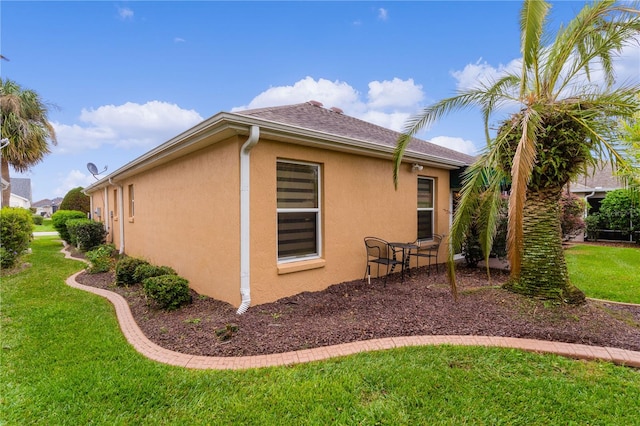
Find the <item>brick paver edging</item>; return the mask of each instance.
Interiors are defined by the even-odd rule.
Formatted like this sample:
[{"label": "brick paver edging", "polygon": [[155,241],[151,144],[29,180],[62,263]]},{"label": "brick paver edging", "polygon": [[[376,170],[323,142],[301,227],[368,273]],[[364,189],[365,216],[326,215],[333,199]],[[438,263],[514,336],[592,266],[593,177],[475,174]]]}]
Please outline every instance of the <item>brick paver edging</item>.
[{"label": "brick paver edging", "polygon": [[[125,299],[118,294],[107,290],[81,285],[75,279],[81,271],[68,278],[66,282],[69,286],[99,295],[109,300],[114,306],[121,329],[128,342],[139,352],[150,359],[170,365],[196,369],[242,369],[279,366],[316,361],[368,351],[381,350],[410,346],[433,345],[441,345],[445,344],[467,346],[507,347],[539,353],[555,354],[577,359],[610,361],[616,364],[640,368],[640,352],[608,347],[599,347],[586,345],[507,337],[454,335],[434,335],[393,337],[354,342],[337,345],[276,354],[235,357],[216,357],[189,355],[165,349],[149,340],[139,328],[132,315],[128,304]],[[67,257],[68,252],[62,249]]]}]

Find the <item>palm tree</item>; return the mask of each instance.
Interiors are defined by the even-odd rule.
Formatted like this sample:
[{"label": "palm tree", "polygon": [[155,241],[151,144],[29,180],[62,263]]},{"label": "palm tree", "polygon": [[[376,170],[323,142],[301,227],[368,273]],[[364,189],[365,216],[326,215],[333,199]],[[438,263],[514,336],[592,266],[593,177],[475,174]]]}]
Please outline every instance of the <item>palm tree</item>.
[{"label": "palm tree", "polygon": [[[50,152],[48,142],[57,143],[54,129],[47,119],[47,107],[36,92],[27,89],[23,89],[14,81],[7,79],[0,79],[1,138],[6,138],[10,142],[1,150],[1,176],[3,181],[10,182],[9,164],[18,172],[25,172],[31,167],[43,160],[44,156]],[[2,206],[8,206],[10,197],[10,186],[2,190]]]},{"label": "palm tree", "polygon": [[[609,159],[616,168],[628,165],[618,141],[617,120],[633,116],[640,106],[636,95],[640,90],[638,82],[615,87],[615,74],[612,62],[616,54],[640,34],[640,12],[627,5],[605,0],[586,5],[566,26],[559,29],[554,37],[545,31],[550,4],[541,0],[524,0],[520,16],[522,65],[520,70],[473,89],[461,91],[428,107],[407,122],[403,135],[399,138],[394,155],[394,181],[397,185],[399,168],[405,148],[419,130],[452,111],[475,106],[480,108],[483,115],[487,145],[465,174],[459,204],[452,223],[449,248],[449,275],[453,293],[456,294],[453,254],[458,251],[474,219],[480,226],[483,251],[488,257],[496,229],[501,191],[506,186],[510,188],[508,212],[508,258],[511,266],[510,279],[506,287],[518,293],[576,304],[584,302],[584,294],[570,283],[562,247],[558,201],[564,185],[599,159]],[[491,137],[489,123],[496,113],[516,105],[518,110],[499,120],[495,136]],[[604,76],[604,84],[590,84],[591,73],[596,65]]]}]

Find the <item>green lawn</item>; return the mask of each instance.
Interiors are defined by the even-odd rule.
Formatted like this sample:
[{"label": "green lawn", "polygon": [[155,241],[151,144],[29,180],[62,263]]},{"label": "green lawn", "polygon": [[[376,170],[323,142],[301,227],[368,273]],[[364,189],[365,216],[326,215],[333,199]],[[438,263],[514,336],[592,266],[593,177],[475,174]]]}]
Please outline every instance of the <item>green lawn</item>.
[{"label": "green lawn", "polygon": [[640,425],[640,371],[603,362],[576,361],[552,355],[541,355],[509,349],[449,346],[410,348],[360,354],[326,361],[292,366],[241,371],[197,371],[163,365],[144,358],[129,346],[120,332],[111,303],[99,297],[65,286],[64,279],[82,267],[77,261],[63,259],[60,242],[52,237],[38,237],[33,243],[33,252],[28,259],[33,267],[1,279],[0,424],[7,425],[165,425],[300,425],[447,424],[500,425],[599,424]]},{"label": "green lawn", "polygon": [[577,245],[565,251],[571,282],[585,292],[588,297],[640,304],[640,248],[627,248],[587,245]]},{"label": "green lawn", "polygon": [[34,232],[50,232],[55,231],[52,224],[52,220],[50,219],[44,219],[43,225],[35,225],[34,228]]}]

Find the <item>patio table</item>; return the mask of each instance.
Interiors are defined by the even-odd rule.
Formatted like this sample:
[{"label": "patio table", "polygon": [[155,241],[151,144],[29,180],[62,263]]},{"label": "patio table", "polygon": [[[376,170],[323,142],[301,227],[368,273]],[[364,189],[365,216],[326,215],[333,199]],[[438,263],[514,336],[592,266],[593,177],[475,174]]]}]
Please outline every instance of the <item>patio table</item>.
[{"label": "patio table", "polygon": [[419,247],[415,244],[411,243],[395,242],[389,242],[389,245],[393,247],[394,251],[397,249],[401,250],[402,254],[402,264],[401,273],[402,281],[404,281],[405,273],[405,268],[409,268],[410,255],[411,251],[415,249],[416,251]]}]

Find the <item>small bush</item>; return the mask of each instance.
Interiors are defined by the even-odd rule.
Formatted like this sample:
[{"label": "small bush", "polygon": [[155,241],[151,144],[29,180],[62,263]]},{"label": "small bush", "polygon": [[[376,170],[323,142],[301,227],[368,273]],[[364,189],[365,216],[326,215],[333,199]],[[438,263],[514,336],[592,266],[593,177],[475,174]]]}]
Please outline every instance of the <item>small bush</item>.
[{"label": "small bush", "polygon": [[136,284],[137,282],[134,277],[135,271],[137,267],[144,264],[148,264],[148,262],[142,259],[133,257],[127,257],[121,258],[116,264],[115,271],[116,285],[120,286],[124,286]]},{"label": "small bush", "polygon": [[86,258],[89,260],[90,264],[85,267],[86,271],[91,274],[102,272],[108,272],[114,264],[116,251],[115,247],[111,244],[103,244],[86,253]]},{"label": "small bush", "polygon": [[177,309],[183,305],[191,302],[191,297],[187,279],[174,275],[163,275],[154,277],[146,278],[143,282],[144,291],[147,296],[157,302],[160,307],[167,310],[173,310]]},{"label": "small bush", "polygon": [[32,219],[34,224],[37,225],[43,225],[44,221],[44,218],[40,215],[32,215]]},{"label": "small bush", "polygon": [[75,245],[79,249],[83,251],[90,250],[104,243],[107,233],[102,223],[84,218],[86,219],[71,219],[67,221],[67,228],[70,238],[69,243]]},{"label": "small bush", "polygon": [[16,264],[18,259],[28,248],[32,237],[33,225],[31,212],[27,209],[6,207],[0,210],[0,268],[5,269],[12,268]]},{"label": "small bush", "polygon": [[177,275],[176,271],[170,267],[166,266],[157,266],[149,264],[142,264],[135,268],[134,277],[135,282],[143,282],[147,278],[165,275]]},{"label": "small bush", "polygon": [[68,231],[67,226],[67,221],[74,219],[86,219],[87,215],[81,211],[71,210],[59,210],[52,215],[52,225],[57,232],[63,240],[70,244],[71,244],[71,238]]}]

